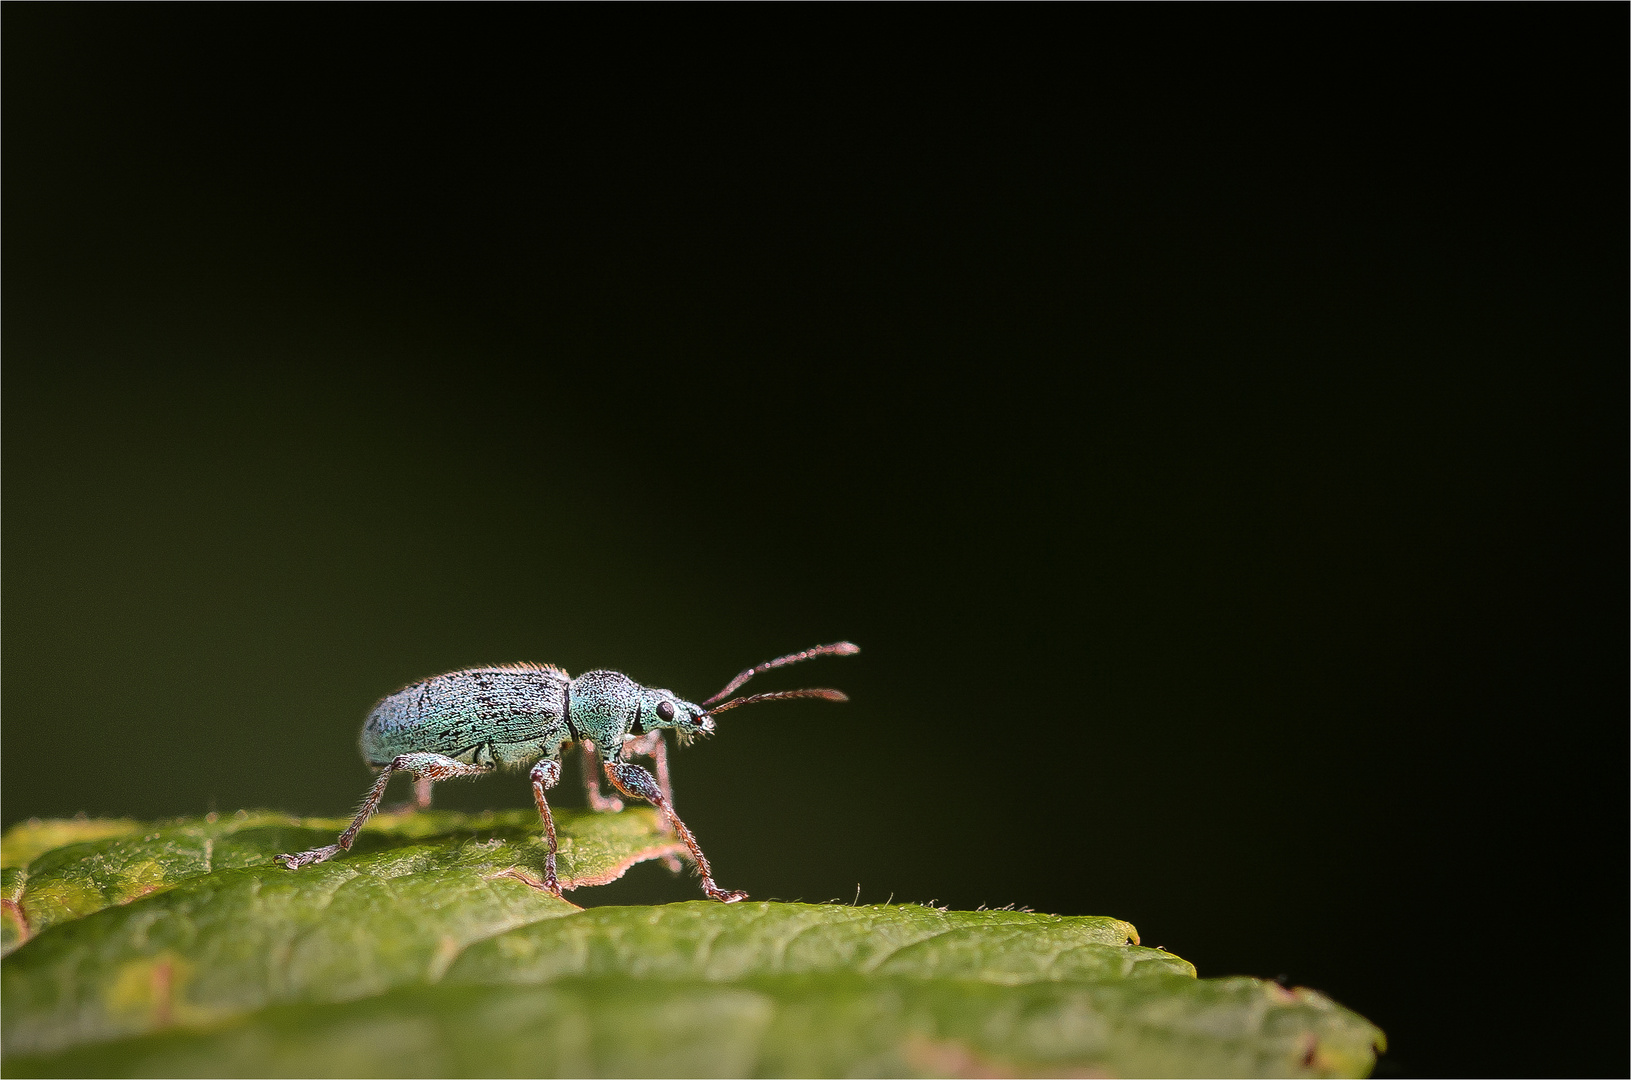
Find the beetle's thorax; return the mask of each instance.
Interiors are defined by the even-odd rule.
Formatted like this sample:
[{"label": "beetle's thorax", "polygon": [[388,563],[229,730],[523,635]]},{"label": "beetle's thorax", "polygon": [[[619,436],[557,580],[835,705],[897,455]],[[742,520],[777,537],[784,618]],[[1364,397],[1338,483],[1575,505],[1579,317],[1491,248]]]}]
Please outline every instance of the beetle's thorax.
[{"label": "beetle's thorax", "polygon": [[620,747],[626,734],[635,733],[645,688],[622,673],[606,670],[585,672],[572,680],[568,690],[567,721],[571,737],[578,739],[592,739],[597,746]]}]

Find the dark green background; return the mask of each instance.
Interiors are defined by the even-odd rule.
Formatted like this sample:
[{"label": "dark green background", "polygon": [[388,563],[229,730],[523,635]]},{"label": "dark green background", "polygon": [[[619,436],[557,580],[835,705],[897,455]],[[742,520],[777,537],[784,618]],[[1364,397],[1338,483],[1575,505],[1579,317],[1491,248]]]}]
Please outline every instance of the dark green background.
[{"label": "dark green background", "polygon": [[[719,737],[677,755],[676,789],[724,884],[763,898],[911,899],[1123,916],[1209,974],[1279,975],[1326,990],[1390,1031],[1394,1074],[1623,1074],[1626,1068],[1625,8],[907,10],[889,35],[864,10],[9,7],[5,9],[4,820],[69,813],[171,815],[250,806],[339,814],[368,784],[353,739],[369,703],[409,679],[473,663],[526,659],[609,668],[701,698],[749,662],[843,637],[866,651],[764,680],[763,688],[836,684],[853,702],[767,705],[724,717]],[[593,899],[690,898],[695,887],[649,866]],[[526,805],[522,780],[443,786],[445,806]]]}]

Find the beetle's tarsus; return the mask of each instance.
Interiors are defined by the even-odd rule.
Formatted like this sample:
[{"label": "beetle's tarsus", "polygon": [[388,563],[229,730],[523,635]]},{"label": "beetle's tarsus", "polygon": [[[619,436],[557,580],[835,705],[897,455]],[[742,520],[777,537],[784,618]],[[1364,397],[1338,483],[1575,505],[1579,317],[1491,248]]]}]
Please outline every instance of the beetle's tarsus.
[{"label": "beetle's tarsus", "polygon": [[343,850],[339,844],[333,844],[320,848],[311,850],[297,854],[280,854],[274,857],[277,861],[282,862],[286,869],[297,870],[308,865],[312,865],[326,861]]}]

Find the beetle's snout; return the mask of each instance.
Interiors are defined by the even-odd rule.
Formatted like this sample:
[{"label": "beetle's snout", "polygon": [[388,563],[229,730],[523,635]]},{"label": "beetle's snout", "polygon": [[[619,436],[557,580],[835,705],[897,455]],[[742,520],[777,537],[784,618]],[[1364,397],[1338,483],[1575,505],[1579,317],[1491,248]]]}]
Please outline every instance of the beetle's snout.
[{"label": "beetle's snout", "polygon": [[715,730],[715,723],[711,715],[699,707],[687,704],[675,723],[676,733],[679,742],[684,745],[699,737],[712,735]]}]

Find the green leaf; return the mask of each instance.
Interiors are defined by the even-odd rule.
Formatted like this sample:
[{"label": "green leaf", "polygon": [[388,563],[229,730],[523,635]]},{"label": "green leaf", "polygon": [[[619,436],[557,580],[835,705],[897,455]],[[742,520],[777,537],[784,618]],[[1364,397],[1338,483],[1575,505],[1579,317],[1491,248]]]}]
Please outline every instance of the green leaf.
[{"label": "green leaf", "polygon": [[[435,813],[375,819],[349,855],[292,874],[271,863],[271,855],[329,842],[344,822],[300,820],[273,814],[55,834],[70,843],[50,850],[37,833],[66,823],[32,823],[5,835],[6,887],[29,936],[0,967],[6,1075],[1100,1075],[1366,1075],[1383,1040],[1377,1028],[1316,992],[1248,979],[1199,980],[1187,961],[1137,944],[1136,930],[1121,920],[1008,911],[952,912],[912,905],[862,906],[706,902],[581,910],[534,887],[544,855],[535,817],[521,812],[475,816]],[[647,810],[612,815],[560,812],[563,878],[608,881],[634,863],[677,850]]]},{"label": "green leaf", "polygon": [[[220,871],[254,868],[274,870],[273,856],[331,843],[349,819],[298,819],[282,814],[242,811],[225,820],[195,819],[146,826],[126,821],[32,822],[10,829],[0,841],[5,880],[0,883],[16,938],[6,943],[5,952],[56,924],[192,883],[188,896],[237,879],[218,877]],[[474,816],[442,812],[378,816],[369,823],[349,855],[311,869],[296,892],[314,898],[308,889],[322,882],[338,883],[359,876],[388,880],[408,874],[464,871],[511,876],[518,882],[543,875],[544,847],[535,811],[518,810]],[[636,862],[684,851],[671,837],[658,831],[651,810],[612,816],[560,811],[560,875],[590,885],[613,880]],[[286,873],[265,875],[280,883]]]}]

